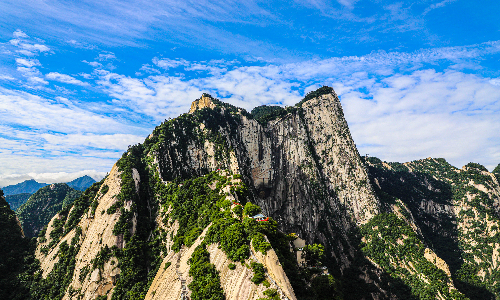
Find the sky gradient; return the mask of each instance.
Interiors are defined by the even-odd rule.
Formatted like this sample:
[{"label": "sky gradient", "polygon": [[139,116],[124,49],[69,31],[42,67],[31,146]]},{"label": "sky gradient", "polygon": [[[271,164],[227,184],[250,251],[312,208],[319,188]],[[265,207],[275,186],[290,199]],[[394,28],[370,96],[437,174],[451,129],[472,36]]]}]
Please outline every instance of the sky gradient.
[{"label": "sky gradient", "polygon": [[483,164],[491,171],[500,161],[500,4],[496,1],[377,1],[350,0],[318,1],[52,1],[33,0],[23,3],[8,0],[0,2],[0,187],[33,178],[40,182],[65,182],[86,174],[98,179],[104,176],[129,145],[141,142],[161,121],[187,112],[191,102],[206,92],[222,100],[247,109],[263,104],[294,105],[308,92],[324,85],[332,86],[340,97],[351,132],[360,152],[386,160],[403,162],[428,157],[443,157],[458,168],[471,161]]}]

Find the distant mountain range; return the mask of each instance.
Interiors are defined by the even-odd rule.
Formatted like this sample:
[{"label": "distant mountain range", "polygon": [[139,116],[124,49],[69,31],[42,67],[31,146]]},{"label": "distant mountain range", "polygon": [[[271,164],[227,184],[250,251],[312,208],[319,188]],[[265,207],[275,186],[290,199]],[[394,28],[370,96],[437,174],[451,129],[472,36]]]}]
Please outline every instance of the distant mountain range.
[{"label": "distant mountain range", "polygon": [[67,182],[68,186],[69,186],[77,190],[84,191],[94,183],[96,182],[94,179],[87,175],[86,175],[69,182]]},{"label": "distant mountain range", "polygon": [[[20,183],[13,185],[6,186],[2,188],[5,196],[20,194],[25,193],[33,194],[39,189],[49,184],[45,183],[40,183],[33,179],[30,179]],[[83,191],[89,187],[96,182],[94,179],[87,175],[78,178],[72,181],[65,183],[73,188],[78,190]]]},{"label": "distant mountain range", "polygon": [[17,209],[16,213],[24,231],[25,236],[30,237],[37,236],[39,232],[44,226],[48,224],[52,217],[63,208],[69,205],[82,194],[82,192],[71,187],[67,184],[63,183],[58,183],[56,184],[52,184],[39,189],[39,190],[29,197],[30,198]]},{"label": "distant mountain range", "polygon": [[[12,210],[16,211],[22,204],[26,203],[30,196],[39,190],[39,189],[50,184],[45,183],[40,183],[33,179],[31,179],[17,184],[4,187],[1,189],[4,191],[5,199],[9,204]],[[87,175],[85,175],[74,180],[66,183],[70,187],[80,191],[84,191],[94,183],[96,182],[94,179]]]},{"label": "distant mountain range", "polygon": [[14,195],[23,193],[27,193],[32,194],[38,190],[39,189],[49,184],[45,183],[40,183],[33,179],[31,179],[20,183],[13,185],[6,186],[1,189],[4,191],[4,196]]}]

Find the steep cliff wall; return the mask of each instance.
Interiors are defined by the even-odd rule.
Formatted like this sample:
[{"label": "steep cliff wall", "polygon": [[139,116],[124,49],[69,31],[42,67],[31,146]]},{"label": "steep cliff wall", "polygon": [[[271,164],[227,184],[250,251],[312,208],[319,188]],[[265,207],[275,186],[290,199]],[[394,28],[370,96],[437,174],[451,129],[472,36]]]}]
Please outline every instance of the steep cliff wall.
[{"label": "steep cliff wall", "polygon": [[[368,182],[368,178],[344,118],[338,97],[332,92],[302,103],[302,107],[287,108],[288,113],[264,126],[239,109],[230,106],[212,108],[213,103],[204,98],[193,103],[190,115],[183,116],[176,122],[163,125],[153,133],[152,139],[161,143],[154,149],[158,162],[158,168],[163,180],[169,180],[177,176],[187,178],[204,174],[217,168],[233,170],[242,174],[256,201],[267,214],[278,220],[279,228],[286,232],[294,232],[311,243],[317,240],[326,245],[340,267],[344,268],[349,264],[346,258],[353,250],[346,233],[357,224],[364,224],[379,211],[377,199]],[[332,241],[342,239],[347,246],[342,249]]]}]

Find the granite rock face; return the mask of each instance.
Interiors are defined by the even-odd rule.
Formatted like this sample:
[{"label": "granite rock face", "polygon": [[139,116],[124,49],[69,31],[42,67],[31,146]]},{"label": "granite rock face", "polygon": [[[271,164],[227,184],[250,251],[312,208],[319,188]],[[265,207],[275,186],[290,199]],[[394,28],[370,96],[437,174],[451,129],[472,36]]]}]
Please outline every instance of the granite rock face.
[{"label": "granite rock face", "polygon": [[[203,97],[192,104],[190,113],[203,115],[199,125],[189,130],[178,130],[180,136],[161,147],[157,153],[158,166],[160,174],[169,174],[163,180],[171,180],[172,170],[176,176],[187,177],[200,175],[216,169],[228,169],[241,174],[251,190],[256,203],[262,207],[265,214],[277,220],[280,228],[285,232],[294,232],[309,243],[317,241],[325,245],[342,269],[348,265],[347,257],[351,251],[347,232],[358,225],[363,224],[379,212],[379,203],[369,183],[367,172],[352,139],[337,95],[333,92],[312,99],[302,103],[302,107],[291,109],[285,116],[264,125],[241,112],[223,107],[218,109],[209,97]],[[198,140],[200,136],[216,136],[222,143],[218,145],[206,141],[202,143]],[[184,140],[187,155],[180,154],[179,140]],[[345,242],[343,246],[332,241],[340,239]]]}]

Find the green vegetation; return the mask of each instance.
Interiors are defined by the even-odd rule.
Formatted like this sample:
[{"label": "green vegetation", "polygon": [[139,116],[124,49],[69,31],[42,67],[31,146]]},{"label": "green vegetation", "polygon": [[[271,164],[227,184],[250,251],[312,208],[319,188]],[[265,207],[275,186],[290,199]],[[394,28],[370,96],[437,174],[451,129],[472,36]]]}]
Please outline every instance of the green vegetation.
[{"label": "green vegetation", "polygon": [[333,93],[333,88],[326,86],[322,86],[322,87],[317,89],[317,90],[309,92],[296,106],[301,107],[303,103],[314,98],[318,97],[322,95],[329,94]]},{"label": "green vegetation", "polygon": [[19,194],[9,195],[5,196],[6,201],[9,203],[11,209],[15,211],[22,205],[27,201],[32,194],[28,193],[21,193]]},{"label": "green vegetation", "polygon": [[476,163],[471,162],[469,163],[464,167],[469,168],[470,168],[479,169],[477,170],[488,172],[488,170],[483,165]]},{"label": "green vegetation", "polygon": [[362,234],[366,239],[366,243],[362,243],[362,249],[365,254],[374,261],[393,277],[402,279],[411,289],[412,294],[420,299],[436,299],[439,292],[447,299],[466,299],[466,297],[458,293],[453,293],[449,291],[448,284],[450,281],[445,272],[438,268],[424,257],[425,246],[407,223],[393,214],[389,214],[383,213],[376,216],[360,229]]},{"label": "green vegetation", "polygon": [[313,244],[311,245],[306,245],[303,249],[302,256],[305,260],[307,265],[310,266],[321,266],[323,261],[325,257],[324,250],[324,246],[320,244]]},{"label": "green vegetation", "polygon": [[70,245],[65,241],[59,245],[58,254],[58,260],[51,271],[46,278],[42,278],[40,273],[36,273],[34,277],[34,281],[31,286],[31,294],[34,299],[62,299],[65,294],[68,287],[72,280],[72,275],[76,264],[75,257],[78,252],[80,247],[79,243],[82,230],[77,228],[75,237],[71,241]]},{"label": "green vegetation", "polygon": [[276,289],[268,289],[262,293],[267,297],[263,298],[259,298],[258,300],[277,300],[281,299],[279,297],[278,291],[277,293]]},{"label": "green vegetation", "polygon": [[78,223],[85,212],[89,209],[89,205],[91,205],[92,203],[93,211],[92,215],[94,215],[98,202],[96,196],[101,186],[104,181],[104,179],[99,182],[94,183],[87,189],[83,192],[81,196],[74,201],[71,212],[69,215],[65,225],[64,231],[67,232],[71,231]]},{"label": "green vegetation", "polygon": [[[494,189],[496,184],[490,176],[483,174],[486,170],[484,166],[474,163],[467,164],[465,170],[460,170],[450,165],[443,159],[426,159],[413,161],[404,165],[397,163],[387,163],[391,168],[384,167],[381,161],[375,158],[368,158],[369,171],[372,182],[377,179],[378,185],[373,185],[380,198],[387,202],[395,203],[398,198],[409,208],[417,224],[421,230],[423,240],[449,265],[454,283],[458,290],[471,299],[493,299],[500,296],[500,271],[493,261],[495,244],[499,237],[500,220],[494,210],[493,205],[494,199],[476,187],[480,185],[487,189]],[[456,215],[447,213],[443,211],[439,212],[429,211],[421,209],[421,202],[432,201],[438,205],[454,206],[460,209]],[[482,272],[485,274],[484,279],[477,275]]]},{"label": "green vegetation", "polygon": [[249,217],[253,217],[253,216],[258,214],[261,213],[261,209],[260,207],[249,202],[247,202],[244,207],[243,214]]},{"label": "green vegetation", "polygon": [[250,280],[254,283],[258,285],[264,281],[266,277],[265,276],[265,270],[263,264],[254,262],[252,262],[251,265],[252,271],[253,269],[254,274],[253,278]]},{"label": "green vegetation", "polygon": [[22,274],[24,270],[26,261],[28,258],[31,246],[29,240],[23,237],[22,230],[17,221],[15,213],[11,210],[3,195],[3,191],[0,189],[0,279],[0,299],[25,299],[29,298],[28,291],[24,284],[24,280]]},{"label": "green vegetation", "polygon": [[197,247],[189,260],[190,268],[189,275],[193,277],[193,281],[188,286],[192,292],[191,297],[194,300],[221,300],[225,299],[223,291],[220,282],[220,277],[214,265],[210,263],[209,254],[204,243],[203,243]]},{"label": "green vegetation", "polygon": [[271,249],[271,244],[266,241],[265,236],[261,233],[257,233],[253,235],[252,244],[252,245],[255,250],[260,252],[265,255],[267,254],[267,250]]},{"label": "green vegetation", "polygon": [[288,113],[287,110],[279,106],[269,106],[263,105],[261,106],[255,107],[251,112],[251,114],[255,120],[264,125],[273,120],[280,118],[284,116]]},{"label": "green vegetation", "polygon": [[499,181],[500,183],[500,164],[498,164],[492,172],[496,177],[498,182]]},{"label": "green vegetation", "polygon": [[53,216],[62,209],[69,206],[73,201],[81,195],[81,192],[74,189],[63,183],[46,186],[40,189],[29,198],[29,200],[18,208],[17,214],[22,225],[25,235],[29,237],[33,237],[38,236],[38,232],[46,225],[47,225]]}]

